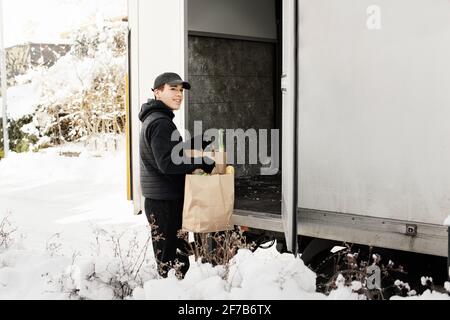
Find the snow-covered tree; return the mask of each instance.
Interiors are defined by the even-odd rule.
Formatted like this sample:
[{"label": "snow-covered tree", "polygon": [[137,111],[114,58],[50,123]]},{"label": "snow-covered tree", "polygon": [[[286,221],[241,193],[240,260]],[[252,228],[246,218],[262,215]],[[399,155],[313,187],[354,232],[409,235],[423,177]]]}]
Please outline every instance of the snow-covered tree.
[{"label": "snow-covered tree", "polygon": [[125,111],[126,41],[126,23],[120,22],[108,22],[100,29],[95,25],[89,26],[77,31],[73,35],[73,44],[70,53],[63,57],[51,68],[39,68],[21,80],[25,81],[30,80],[39,83],[40,98],[33,122],[39,133],[40,140],[37,144],[58,144],[68,141],[79,141],[98,134],[107,133],[124,133],[125,121]]}]

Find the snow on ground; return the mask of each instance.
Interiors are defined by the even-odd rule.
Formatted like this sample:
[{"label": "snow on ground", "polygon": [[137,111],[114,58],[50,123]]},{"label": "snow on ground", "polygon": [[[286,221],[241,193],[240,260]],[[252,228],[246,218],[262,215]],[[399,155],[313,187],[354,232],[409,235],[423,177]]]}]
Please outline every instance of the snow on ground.
[{"label": "snow on ground", "polygon": [[158,280],[151,280],[146,283],[144,289],[135,290],[135,298],[164,299],[243,299],[259,300],[270,299],[326,299],[324,295],[315,292],[315,274],[305,267],[301,259],[296,259],[290,254],[279,254],[273,246],[272,248],[264,250],[260,249],[253,253],[248,250],[240,250],[232,262],[227,280],[222,280],[224,269],[220,267],[213,268],[208,264],[201,264],[191,260],[191,267],[184,280],[178,281],[173,274],[169,279]]},{"label": "snow on ground", "polygon": [[[44,150],[38,153],[11,154],[9,158],[0,161],[0,223],[4,216],[9,214],[10,228],[19,228],[12,236],[13,241],[7,249],[0,245],[0,299],[63,299],[76,298],[99,299],[115,299],[124,292],[123,283],[131,284],[127,294],[136,299],[349,299],[361,299],[361,296],[342,284],[328,296],[315,292],[315,274],[303,265],[303,261],[288,254],[279,254],[275,248],[259,249],[255,252],[241,249],[231,263],[228,277],[223,277],[226,269],[196,262],[191,256],[191,267],[184,280],[179,281],[172,273],[167,279],[158,279],[150,240],[148,248],[149,232],[145,215],[133,216],[132,204],[126,200],[125,160],[122,136],[119,151],[102,152],[80,144],[74,144]],[[448,295],[433,292],[424,294],[420,299],[449,299]],[[79,152],[79,157],[68,157]]]},{"label": "snow on ground", "polygon": [[11,216],[24,233],[32,235],[28,245],[34,248],[55,233],[63,232],[77,240],[81,236],[80,232],[89,231],[74,228],[74,224],[79,224],[89,220],[108,223],[115,219],[122,219],[127,216],[129,223],[143,223],[142,219],[134,217],[131,213],[133,205],[126,200],[125,172],[125,164],[124,153],[114,153],[108,154],[103,157],[95,157],[86,152],[77,157],[61,157],[58,153],[70,150],[78,153],[81,147],[51,148],[38,153],[16,154],[12,152],[9,158],[0,162],[0,213],[11,212]]},{"label": "snow on ground", "polygon": [[[101,229],[102,234],[126,231],[131,234],[137,233],[141,246],[149,235],[145,216],[133,216],[132,204],[126,200],[125,159],[123,150],[116,152],[108,152],[101,155],[88,151],[81,145],[72,145],[61,148],[51,148],[38,153],[12,154],[9,158],[0,161],[0,218],[9,213],[11,223],[19,229],[15,234],[16,242],[9,250],[0,250],[0,298],[27,299],[67,299],[71,288],[81,288],[78,293],[93,299],[109,299],[114,296],[108,287],[83,280],[91,273],[94,264],[97,271],[106,269],[105,265],[114,266],[112,253],[105,240],[98,253],[93,249],[97,230]],[[308,299],[325,298],[315,292],[315,274],[305,267],[300,259],[294,259],[292,255],[280,255],[275,249],[258,251],[254,253],[244,250],[238,254],[231,268],[229,281],[222,280],[223,269],[206,264],[199,264],[192,259],[192,265],[185,279],[179,282],[175,277],[160,280],[156,278],[155,266],[151,246],[147,249],[149,258],[144,264],[146,271],[142,288],[135,290],[133,297],[140,299],[184,298],[189,299],[254,299],[267,298]],[[59,153],[81,152],[80,157],[65,157]],[[64,290],[60,291],[54,288],[64,282]],[[125,249],[129,242],[123,241]]]},{"label": "snow on ground", "polygon": [[[78,294],[95,299],[111,299],[114,295],[107,286],[85,280],[95,266],[98,275],[109,266],[114,266],[112,252],[104,242],[97,253],[93,248],[97,234],[126,232],[138,235],[141,246],[149,236],[145,216],[133,216],[132,204],[126,200],[125,159],[123,150],[105,153],[100,157],[96,154],[88,151],[81,145],[72,145],[62,148],[51,148],[38,153],[13,154],[0,162],[0,217],[10,214],[9,221],[19,229],[15,234],[16,243],[8,250],[0,250],[0,299],[66,299],[73,288],[81,288]],[[191,267],[185,279],[180,281],[173,277],[166,279],[157,279],[152,251],[150,245],[148,257],[144,264],[147,269],[142,286],[134,291],[133,297],[137,299],[165,299],[169,298],[208,299],[324,299],[323,295],[315,293],[315,274],[304,266],[302,261],[288,254],[281,255],[274,249],[252,252],[245,250],[240,251],[231,267],[229,280],[222,280],[223,268],[195,262],[191,256]],[[67,152],[81,152],[80,157],[66,157],[59,154]],[[129,242],[123,241],[125,248]]]},{"label": "snow on ground", "polygon": [[[59,267],[62,271],[69,266],[75,253],[79,253],[78,261],[92,253],[92,246],[95,241],[94,231],[100,228],[112,233],[126,230],[139,231],[141,239],[148,235],[146,219],[142,216],[133,216],[132,211],[132,204],[126,200],[125,161],[123,152],[109,153],[99,158],[95,153],[82,152],[79,157],[63,157],[58,154],[65,151],[78,152],[83,146],[73,146],[66,148],[51,148],[38,153],[15,154],[11,153],[9,158],[0,161],[0,219],[8,214],[8,220],[18,229],[13,236],[18,240],[11,250],[0,255],[0,298],[53,298],[43,292],[47,290],[41,277],[44,272],[52,272]],[[30,288],[31,283],[37,287]]]}]

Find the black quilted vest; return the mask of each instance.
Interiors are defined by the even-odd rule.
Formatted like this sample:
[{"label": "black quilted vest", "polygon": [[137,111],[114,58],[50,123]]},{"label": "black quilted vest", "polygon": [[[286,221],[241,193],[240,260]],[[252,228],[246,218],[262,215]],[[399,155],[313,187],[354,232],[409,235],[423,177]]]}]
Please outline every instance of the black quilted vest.
[{"label": "black quilted vest", "polygon": [[[174,123],[172,122],[174,115],[161,101],[150,100],[142,106],[141,114],[139,116],[142,122],[142,126],[140,136],[140,178],[142,195],[146,198],[157,200],[168,200],[183,199],[184,195],[185,174],[162,174],[158,168],[151,146],[151,127],[157,125],[167,125],[167,121],[159,122],[154,123],[159,119],[164,118],[169,119],[172,125],[170,129],[172,131],[177,129]],[[182,141],[181,136],[179,141]]]}]

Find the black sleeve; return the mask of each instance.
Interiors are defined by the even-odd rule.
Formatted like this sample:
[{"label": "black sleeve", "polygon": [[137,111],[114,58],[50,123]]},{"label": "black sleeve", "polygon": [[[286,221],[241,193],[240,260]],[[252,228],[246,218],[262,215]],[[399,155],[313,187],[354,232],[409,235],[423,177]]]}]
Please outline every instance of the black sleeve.
[{"label": "black sleeve", "polygon": [[153,154],[160,172],[164,174],[189,174],[198,169],[202,169],[206,172],[211,172],[215,165],[208,165],[203,158],[200,164],[196,164],[195,158],[189,159],[183,155],[183,162],[180,164],[173,163],[171,156],[173,150],[180,142],[171,140],[173,131],[177,130],[174,124],[170,121],[166,119],[161,119],[156,121],[149,127],[148,136]]}]

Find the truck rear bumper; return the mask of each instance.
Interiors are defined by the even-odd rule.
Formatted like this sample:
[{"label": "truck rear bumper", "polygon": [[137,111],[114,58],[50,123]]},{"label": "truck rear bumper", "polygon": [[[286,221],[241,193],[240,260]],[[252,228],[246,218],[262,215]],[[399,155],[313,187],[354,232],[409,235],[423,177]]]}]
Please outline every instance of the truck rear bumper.
[{"label": "truck rear bumper", "polygon": [[[305,209],[299,209],[298,214],[298,235],[341,241],[366,245],[447,257],[448,253],[448,234],[446,226],[428,224],[348,214]],[[235,210],[232,219],[232,224],[276,232],[283,232],[283,226],[281,215],[245,210]]]}]

